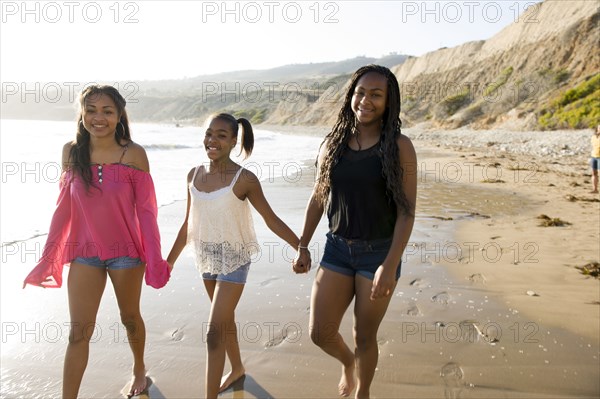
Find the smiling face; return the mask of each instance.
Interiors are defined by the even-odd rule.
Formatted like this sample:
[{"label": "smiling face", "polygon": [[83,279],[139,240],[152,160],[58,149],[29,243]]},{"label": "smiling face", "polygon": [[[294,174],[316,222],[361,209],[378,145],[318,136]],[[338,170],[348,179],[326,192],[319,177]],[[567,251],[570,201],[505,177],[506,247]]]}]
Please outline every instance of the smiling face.
[{"label": "smiling face", "polygon": [[110,137],[114,136],[120,117],[119,113],[114,101],[110,96],[103,94],[99,94],[97,95],[92,95],[85,99],[82,122],[85,128],[90,134],[92,137],[99,138]]},{"label": "smiling face", "polygon": [[230,153],[235,146],[238,138],[234,136],[234,132],[232,131],[230,123],[220,118],[216,118],[211,121],[209,126],[205,133],[204,141],[205,149],[209,158],[213,161],[224,160],[229,158]]},{"label": "smiling face", "polygon": [[369,72],[362,76],[357,82],[352,98],[351,107],[360,125],[369,126],[376,124],[381,124],[386,109],[387,101],[387,78],[379,73],[373,72]]}]

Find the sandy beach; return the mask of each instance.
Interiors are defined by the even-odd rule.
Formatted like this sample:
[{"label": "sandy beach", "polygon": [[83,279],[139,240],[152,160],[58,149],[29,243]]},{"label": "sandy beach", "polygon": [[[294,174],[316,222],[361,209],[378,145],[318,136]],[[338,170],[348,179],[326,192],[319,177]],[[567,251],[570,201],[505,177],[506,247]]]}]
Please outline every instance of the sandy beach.
[{"label": "sandy beach", "polygon": [[[576,267],[600,260],[600,217],[598,195],[590,194],[587,149],[569,154],[537,154],[532,151],[519,151],[516,131],[503,151],[501,140],[470,140],[466,132],[462,144],[454,137],[441,138],[440,133],[418,128],[405,131],[412,137],[418,156],[420,174],[416,225],[404,258],[403,271],[379,335],[380,358],[372,388],[372,398],[597,398],[600,394],[600,280],[582,274]],[[263,248],[254,261],[237,313],[240,345],[247,372],[247,378],[220,396],[224,398],[336,398],[340,366],[311,343],[307,329],[310,289],[328,226],[323,218],[311,244],[313,270],[307,275],[294,275],[289,262],[294,252],[273,235],[255,214],[256,235]],[[4,260],[1,271],[2,319],[2,398],[47,398],[60,396],[63,357],[68,335],[67,289],[47,290],[30,287],[22,291],[21,282],[32,265],[36,246],[44,244],[41,236]],[[203,337],[210,304],[190,253],[183,252],[168,285],[160,290],[144,287],[141,307],[147,330],[146,361],[151,382],[149,398],[200,398],[204,389],[205,350]],[[90,361],[80,391],[81,397],[118,398],[129,381],[130,354],[111,287],[106,288],[91,346]],[[300,230],[315,171],[307,165],[302,174],[263,182],[263,189],[274,210],[296,231]],[[184,201],[159,208],[159,221],[165,257],[184,217]],[[539,227],[541,214],[570,223],[563,226]],[[347,311],[341,333],[351,341],[352,310]]]}]

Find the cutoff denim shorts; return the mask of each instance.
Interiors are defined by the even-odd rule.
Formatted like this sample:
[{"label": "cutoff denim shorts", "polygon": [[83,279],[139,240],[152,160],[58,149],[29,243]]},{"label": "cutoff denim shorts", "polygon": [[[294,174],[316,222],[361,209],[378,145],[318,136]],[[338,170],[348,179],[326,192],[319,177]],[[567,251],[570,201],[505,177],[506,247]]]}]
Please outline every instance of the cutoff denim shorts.
[{"label": "cutoff denim shorts", "polygon": [[590,164],[592,169],[595,170],[600,170],[600,158],[592,157],[590,160]]},{"label": "cutoff denim shorts", "polygon": [[[327,236],[323,257],[321,261],[321,267],[349,276],[354,276],[358,274],[372,280],[374,279],[374,275],[378,268],[384,261],[391,247],[392,239],[360,240],[349,240],[329,232]],[[400,261],[396,270],[396,280],[400,278],[402,261]]]},{"label": "cutoff denim shorts", "polygon": [[233,283],[240,284],[245,284],[248,276],[250,266],[250,262],[241,266],[233,272],[226,274],[221,273],[217,274],[212,274],[208,272],[202,274],[202,278],[205,280],[213,280]]},{"label": "cutoff denim shorts", "polygon": [[95,267],[104,268],[110,270],[116,270],[133,268],[137,266],[142,262],[140,258],[134,258],[123,256],[124,257],[119,257],[103,260],[98,257],[90,257],[86,258],[82,257],[78,257],[72,261],[74,262],[87,265]]}]

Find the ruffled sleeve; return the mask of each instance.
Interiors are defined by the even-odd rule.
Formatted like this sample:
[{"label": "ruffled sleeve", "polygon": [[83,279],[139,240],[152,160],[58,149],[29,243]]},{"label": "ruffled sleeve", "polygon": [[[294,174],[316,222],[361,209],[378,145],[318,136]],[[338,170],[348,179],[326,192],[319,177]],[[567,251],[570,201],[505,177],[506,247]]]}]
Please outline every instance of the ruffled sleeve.
[{"label": "ruffled sleeve", "polygon": [[61,176],[60,183],[60,191],[55,210],[53,215],[47,240],[40,261],[24,280],[23,288],[28,284],[44,287],[54,288],[58,288],[62,286],[62,279],[63,267],[66,262],[65,259],[66,243],[71,225],[71,198],[70,191],[72,179],[72,172],[66,172]]},{"label": "ruffled sleeve", "polygon": [[154,184],[150,174],[139,170],[135,170],[133,182],[136,210],[141,232],[141,238],[143,249],[143,259],[146,263],[145,279],[146,284],[156,288],[160,288],[166,285],[170,277],[168,262],[164,260],[161,253],[160,234],[158,228],[157,219],[158,211]]}]

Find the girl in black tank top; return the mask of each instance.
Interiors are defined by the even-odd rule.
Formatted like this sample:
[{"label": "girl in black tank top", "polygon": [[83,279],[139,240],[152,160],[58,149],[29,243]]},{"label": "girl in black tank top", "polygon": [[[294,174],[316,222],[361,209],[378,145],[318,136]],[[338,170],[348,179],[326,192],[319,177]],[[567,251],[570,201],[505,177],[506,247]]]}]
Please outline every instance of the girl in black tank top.
[{"label": "girl in black tank top", "polygon": [[392,237],[396,217],[396,206],[386,187],[386,183],[382,173],[382,162],[380,152],[380,142],[368,149],[356,151],[347,146],[337,165],[333,168],[331,176],[331,191],[327,215],[330,221],[329,226],[331,232],[344,238],[351,239],[371,240]]},{"label": "girl in black tank top", "polygon": [[[400,275],[401,257],[412,231],[416,198],[416,155],[410,139],[402,135],[400,129],[400,94],[398,81],[388,68],[373,65],[360,68],[353,76],[335,125],[322,144],[318,160],[318,174],[314,189],[306,210],[298,254],[292,266],[297,274],[309,272],[311,261],[308,246],[323,213],[327,212],[330,229],[312,290],[310,312],[310,331],[313,342],[342,363],[342,374],[338,386],[339,395],[350,396],[358,385],[357,397],[368,398],[378,359],[377,333]],[[349,348],[339,332],[340,323],[348,306],[354,301],[354,342]]]}]

